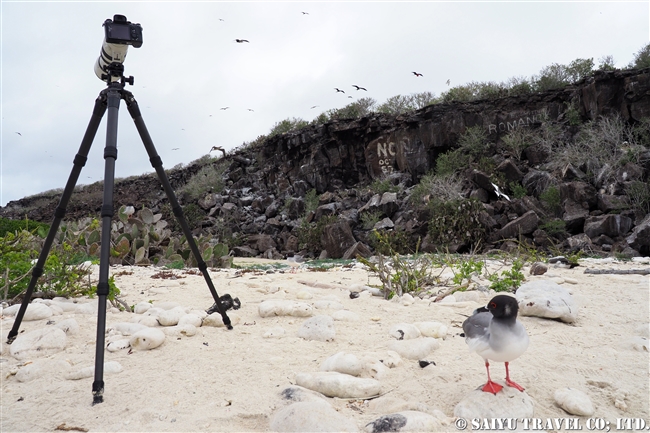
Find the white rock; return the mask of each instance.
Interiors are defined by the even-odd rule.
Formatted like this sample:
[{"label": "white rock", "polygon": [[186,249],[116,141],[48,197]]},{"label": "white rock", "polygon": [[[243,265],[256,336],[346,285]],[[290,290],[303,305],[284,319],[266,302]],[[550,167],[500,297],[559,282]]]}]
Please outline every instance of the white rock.
[{"label": "white rock", "polygon": [[160,346],[165,340],[165,334],[160,329],[156,328],[148,328],[137,332],[132,335],[129,341],[131,346],[136,349],[143,350],[148,350],[156,348]]},{"label": "white rock", "polygon": [[322,401],[327,398],[322,394],[300,386],[292,385],[281,391],[280,395],[283,401],[291,403],[299,402],[316,401]]},{"label": "white rock", "polygon": [[558,319],[567,323],[573,323],[577,319],[578,313],[578,308],[567,289],[549,280],[536,280],[524,284],[520,286],[516,293],[516,298],[519,305],[519,314],[523,316],[534,316],[552,319]]},{"label": "white rock", "polygon": [[424,337],[429,337],[445,339],[448,332],[448,327],[442,323],[438,322],[430,321],[432,322],[418,322],[414,324],[419,330]]},{"label": "white rock", "polygon": [[58,352],[65,348],[66,340],[66,335],[63,330],[55,327],[48,327],[39,329],[19,335],[10,347],[10,354],[19,360],[22,360],[30,358],[45,357]]},{"label": "white rock", "polygon": [[114,331],[124,336],[129,336],[148,328],[144,325],[136,323],[123,322],[119,322],[109,326],[107,329],[107,332]]},{"label": "white rock", "polygon": [[319,401],[297,402],[281,409],[274,414],[271,418],[269,427],[271,431],[278,432],[358,432],[357,424],[352,420],[347,418],[333,408],[326,401],[320,400]]},{"label": "white rock", "polygon": [[365,431],[369,433],[392,432],[428,432],[439,431],[442,426],[441,422],[435,417],[427,413],[418,411],[404,411],[383,416],[369,423],[365,427]]},{"label": "white rock", "polygon": [[78,308],[78,304],[71,300],[63,298],[55,298],[45,305],[50,305],[50,306],[54,305],[62,310],[62,311],[67,313],[76,312],[77,308]]},{"label": "white rock", "polygon": [[69,318],[56,323],[53,325],[56,327],[63,330],[67,335],[73,335],[78,333],[80,329],[79,325],[74,318]]},{"label": "white rock", "polygon": [[258,313],[261,317],[286,316],[303,317],[308,317],[312,315],[313,309],[311,305],[306,303],[297,302],[289,300],[267,300],[259,304]]},{"label": "white rock", "polygon": [[[74,371],[67,374],[66,379],[71,380],[77,380],[81,379],[90,378],[94,376],[95,370],[95,366],[87,367]],[[112,374],[121,372],[123,369],[120,363],[116,361],[111,361],[104,363],[103,373],[107,374]]]},{"label": "white rock", "polygon": [[286,333],[283,327],[273,327],[269,329],[263,334],[264,339],[265,338],[279,338],[284,337]]},{"label": "white rock", "polygon": [[56,360],[46,359],[44,360],[40,359],[24,366],[18,370],[15,376],[19,382],[28,382],[43,376],[55,376],[63,372],[67,372],[70,368],[70,364],[62,360]]},{"label": "white rock", "polygon": [[161,326],[174,326],[178,324],[181,317],[186,314],[184,309],[180,306],[176,306],[176,307],[166,310],[162,312],[158,315],[158,321]]},{"label": "white rock", "polygon": [[193,325],[189,324],[180,325],[170,326],[160,328],[164,333],[166,335],[172,337],[184,337],[182,336],[190,337],[196,335],[198,329]]},{"label": "white rock", "polygon": [[384,360],[372,359],[368,360],[366,357],[364,360],[365,361],[361,375],[363,377],[369,377],[377,380],[381,380],[385,378],[389,371],[389,369],[382,361]]},{"label": "white rock", "polygon": [[427,337],[413,340],[394,341],[389,344],[388,348],[393,351],[398,353],[403,358],[415,360],[419,360],[424,358],[435,350],[439,348],[440,344],[438,340],[434,338]]},{"label": "white rock", "polygon": [[189,313],[184,315],[183,315],[178,322],[178,325],[184,325],[188,324],[198,328],[202,325],[202,318],[199,316],[193,313]]},{"label": "white rock", "polygon": [[403,323],[401,323],[392,326],[389,331],[389,335],[398,340],[407,340],[419,338],[421,335],[420,331],[415,325]]},{"label": "white rock", "polygon": [[646,264],[650,263],[650,257],[632,257],[631,260],[634,263],[639,263]]},{"label": "white rock", "polygon": [[155,327],[160,326],[160,325],[156,316],[138,315],[136,315],[132,317],[131,322],[137,324],[141,325],[145,327]]},{"label": "white rock", "polygon": [[353,354],[343,352],[339,352],[331,356],[321,363],[320,367],[320,371],[333,371],[354,376],[359,376],[363,370],[363,366],[360,360]]},{"label": "white rock", "polygon": [[489,392],[483,392],[481,389],[483,385],[467,394],[455,407],[453,412],[454,416],[470,420],[476,418],[520,418],[531,418],[534,413],[534,403],[531,397],[527,393],[519,391],[502,383],[503,389],[495,395]]},{"label": "white rock", "polygon": [[299,292],[298,292],[296,296],[298,300],[299,299],[304,300],[308,300],[313,298],[313,294],[307,291],[303,290]]},{"label": "white rock", "polygon": [[[217,312],[209,315],[204,318],[201,326],[225,327],[222,316]],[[227,315],[231,322],[232,326],[236,325],[240,323],[241,317],[230,312]]]},{"label": "white rock", "polygon": [[93,302],[81,303],[77,305],[77,308],[75,312],[80,314],[97,315],[98,311],[98,303],[99,302],[95,301]]},{"label": "white rock", "polygon": [[[51,308],[45,304],[33,302],[29,304],[28,303],[25,313],[23,317],[23,321],[32,321],[46,319],[52,316],[53,312]],[[8,307],[3,310],[3,314],[10,317],[16,315],[22,304],[15,304],[9,307]]]},{"label": "white rock", "polygon": [[445,297],[438,303],[443,304],[450,304],[458,302],[456,300],[456,299],[455,295],[450,295]]},{"label": "white rock", "polygon": [[584,416],[592,416],[594,413],[594,407],[588,395],[579,390],[571,388],[562,388],[555,391],[554,396],[555,403],[571,415]]},{"label": "white rock", "polygon": [[412,304],[415,302],[413,296],[408,293],[404,293],[400,298],[400,303],[403,305],[407,306]]},{"label": "white rock", "polygon": [[381,386],[380,382],[374,379],[353,377],[349,375],[336,372],[316,372],[314,373],[298,373],[296,376],[296,384],[303,387],[319,392],[329,397],[350,398],[368,398],[381,394]]},{"label": "white rock", "polygon": [[385,352],[387,353],[382,354],[380,362],[389,368],[395,368],[401,365],[403,360],[400,355],[396,352],[389,350]]},{"label": "white rock", "polygon": [[143,314],[152,308],[152,304],[148,302],[138,302],[134,307],[134,313],[137,314]]},{"label": "white rock", "polygon": [[107,345],[106,348],[109,352],[116,352],[127,348],[130,347],[130,339],[125,339],[121,338],[123,339],[118,339],[110,341]]},{"label": "white rock", "polygon": [[358,314],[348,310],[337,310],[332,313],[331,316],[335,321],[337,321],[356,322],[360,320],[360,316]]},{"label": "white rock", "polygon": [[631,338],[631,343],[632,349],[637,351],[644,352],[649,352],[650,350],[650,343],[648,339],[648,338],[640,336],[635,336]]},{"label": "white rock", "polygon": [[331,316],[322,315],[318,315],[305,320],[298,331],[298,337],[308,340],[325,341],[334,341],[335,335],[334,321]]}]

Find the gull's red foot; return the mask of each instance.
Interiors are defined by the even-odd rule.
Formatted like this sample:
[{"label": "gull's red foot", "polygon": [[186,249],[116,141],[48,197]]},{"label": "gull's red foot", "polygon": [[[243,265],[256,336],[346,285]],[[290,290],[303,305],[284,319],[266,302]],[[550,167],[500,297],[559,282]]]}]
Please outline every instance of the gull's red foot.
[{"label": "gull's red foot", "polygon": [[483,386],[482,391],[486,392],[490,392],[496,395],[503,387],[495,382],[489,381]]},{"label": "gull's red foot", "polygon": [[524,388],[522,387],[518,384],[508,379],[506,379],[506,383],[507,385],[516,389],[522,392],[524,391]]}]

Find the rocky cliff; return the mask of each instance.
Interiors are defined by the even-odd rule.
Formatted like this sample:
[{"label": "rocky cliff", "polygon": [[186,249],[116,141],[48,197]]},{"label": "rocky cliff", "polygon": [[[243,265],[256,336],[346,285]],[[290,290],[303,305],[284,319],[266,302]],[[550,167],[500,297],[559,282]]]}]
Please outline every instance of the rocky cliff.
[{"label": "rocky cliff", "polygon": [[[648,129],[650,114],[650,69],[640,70],[599,72],[569,87],[544,93],[463,103],[437,104],[400,116],[376,114],[356,119],[338,120],[275,136],[255,145],[245,146],[209,164],[228,164],[223,176],[226,186],[222,191],[209,192],[194,202],[179,193],[182,206],[195,205],[192,217],[197,232],[234,236],[241,243],[234,250],[237,255],[281,256],[312,246],[311,254],[338,257],[369,254],[373,247],[370,228],[361,224],[364,213],[371,212],[380,219],[375,228],[405,235],[413,246],[417,238],[426,240],[421,246],[427,251],[441,248],[462,252],[477,246],[467,242],[433,243],[430,234],[431,206],[408,199],[421,178],[435,168],[439,156],[458,147],[459,140],[469,128],[481,128],[487,139],[484,155],[493,159],[496,173],[487,172],[471,164],[459,174],[464,182],[463,196],[477,199],[483,206],[478,211],[485,235],[480,246],[482,250],[512,246],[508,240],[517,238],[541,249],[553,245],[566,249],[633,255],[650,255],[650,215],[631,205],[628,186],[630,182],[647,182],[650,171],[650,141],[637,145],[628,164],[612,161],[611,176],[597,178],[585,174],[590,167],[549,164],[557,147],[529,146],[515,159],[499,145],[508,134],[523,129],[536,130],[551,122],[561,128],[562,140],[571,144],[583,123],[617,115],[627,125]],[[126,204],[164,212],[167,200],[154,174],[115,183],[115,205]],[[15,201],[0,209],[0,216],[50,222],[59,199],[58,195],[41,195]],[[101,183],[78,188],[69,204],[66,220],[98,215],[101,204]],[[180,191],[202,167],[198,163],[168,173],[173,187]],[[494,175],[508,183],[525,186],[527,194],[517,199],[500,194],[494,183]],[[539,200],[548,185],[556,186],[560,194],[560,208],[551,210]],[[318,234],[320,243],[304,243],[305,228],[331,215],[338,218],[328,218]],[[373,181],[388,179],[397,189],[380,194],[367,188]],[[561,220],[566,228],[554,236],[542,230],[543,221]],[[314,189],[319,196],[318,208],[306,213],[305,196]]]}]

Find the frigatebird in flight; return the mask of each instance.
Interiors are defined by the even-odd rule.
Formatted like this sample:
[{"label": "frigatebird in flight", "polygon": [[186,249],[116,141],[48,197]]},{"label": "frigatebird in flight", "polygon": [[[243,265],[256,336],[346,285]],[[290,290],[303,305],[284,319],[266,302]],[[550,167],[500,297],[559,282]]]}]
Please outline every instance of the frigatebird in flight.
[{"label": "frigatebird in flight", "polygon": [[420,77],[424,76],[423,75],[423,74],[416,72],[412,72],[415,76]]},{"label": "frigatebird in flight", "polygon": [[336,92],[339,92],[344,93],[346,92],[340,89],[336,88],[335,87]]},{"label": "frigatebird in flight", "polygon": [[357,89],[355,90],[362,90],[367,91],[367,89],[359,86],[357,85],[351,85]]},{"label": "frigatebird in flight", "polygon": [[235,39],[235,42],[240,43],[245,43],[243,42],[249,43],[249,41],[244,39]]}]

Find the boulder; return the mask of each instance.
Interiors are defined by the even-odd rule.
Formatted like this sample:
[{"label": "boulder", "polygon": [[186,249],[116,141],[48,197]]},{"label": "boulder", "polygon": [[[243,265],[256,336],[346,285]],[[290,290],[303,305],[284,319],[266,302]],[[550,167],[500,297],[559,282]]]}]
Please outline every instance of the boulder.
[{"label": "boulder", "polygon": [[568,290],[556,283],[550,280],[538,280],[524,283],[516,290],[516,297],[519,307],[519,314],[522,316],[534,316],[551,319],[558,319],[567,323],[572,323],[576,321],[578,316],[578,308],[576,304]]}]

